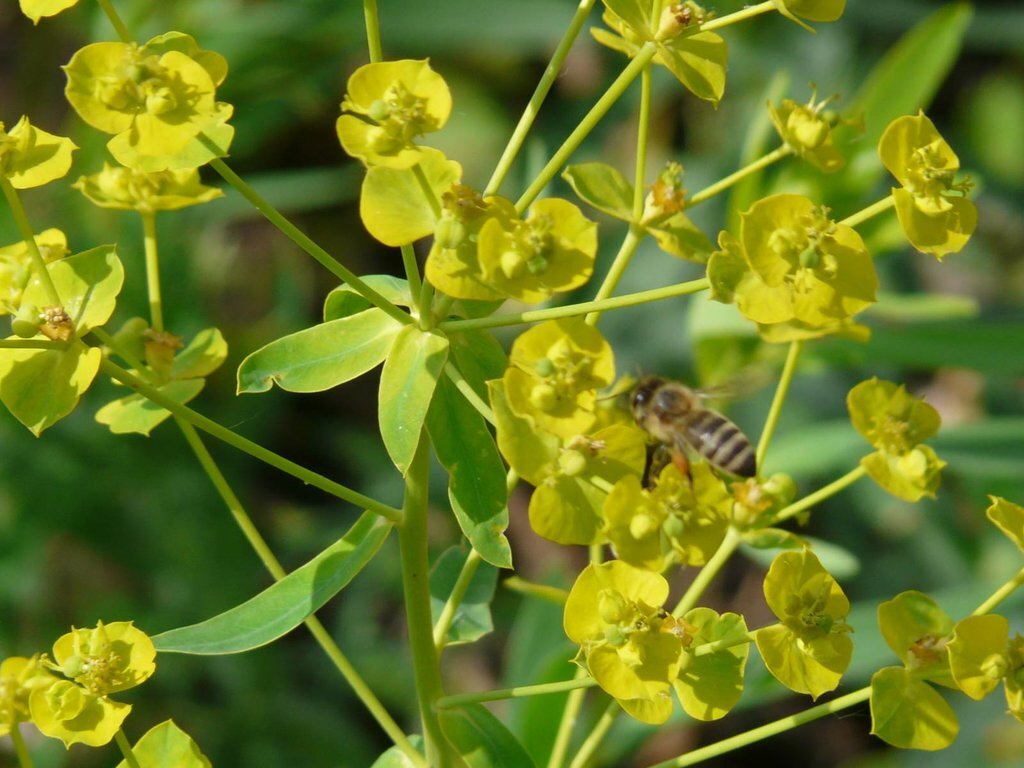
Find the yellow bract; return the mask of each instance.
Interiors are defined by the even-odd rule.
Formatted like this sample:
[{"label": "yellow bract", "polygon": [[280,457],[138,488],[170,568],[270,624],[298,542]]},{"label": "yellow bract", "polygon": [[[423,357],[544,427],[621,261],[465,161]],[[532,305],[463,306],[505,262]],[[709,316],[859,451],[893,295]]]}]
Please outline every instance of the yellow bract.
[{"label": "yellow bract", "polygon": [[[33,276],[33,264],[26,243],[22,240],[7,246],[0,247],[0,315],[16,314],[21,306],[23,292],[28,286]],[[38,234],[33,238],[45,262],[49,263],[62,259],[68,252],[66,235],[58,229],[50,228]]]},{"label": "yellow bract", "polygon": [[36,24],[44,17],[51,17],[77,4],[78,0],[19,0],[19,2],[22,12]]},{"label": "yellow bract", "polygon": [[200,181],[198,170],[163,171],[147,173],[124,167],[111,166],[105,163],[102,171],[93,175],[80,177],[72,186],[80,191],[92,202],[101,207],[144,212],[176,210],[208,201],[224,195],[221,190],[203,185]]},{"label": "yellow bract", "polygon": [[20,657],[10,657],[0,663],[0,737],[7,735],[19,723],[29,719],[29,697],[34,690],[46,688],[57,679],[43,667],[38,654],[30,658]]},{"label": "yellow bract", "polygon": [[70,139],[53,135],[31,125],[27,117],[23,116],[10,131],[4,131],[4,124],[0,122],[0,176],[7,179],[15,189],[37,187],[64,176],[70,168],[72,153],[77,147]]}]

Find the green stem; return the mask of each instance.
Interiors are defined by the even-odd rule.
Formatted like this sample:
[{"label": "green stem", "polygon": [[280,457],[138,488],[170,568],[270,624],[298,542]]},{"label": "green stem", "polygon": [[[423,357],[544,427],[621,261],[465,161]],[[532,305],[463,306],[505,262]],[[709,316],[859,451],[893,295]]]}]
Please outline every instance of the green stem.
[{"label": "green stem", "polygon": [[[393,742],[417,767],[426,768],[426,763],[405,734],[316,617],[311,616],[304,621],[308,630],[365,707]],[[178,425],[208,477],[248,542],[266,569],[277,582],[284,577],[286,572],[263,538],[193,426],[181,419],[175,419]]]},{"label": "green stem", "polygon": [[539,598],[558,605],[564,605],[568,596],[568,592],[560,588],[531,582],[513,574],[501,582],[503,587],[525,595]]},{"label": "green stem", "polygon": [[[625,270],[629,264],[645,234],[644,230],[635,224],[631,224],[607,274],[595,297],[594,301],[601,301],[611,296],[618,284]],[[586,316],[585,321],[588,325],[596,325],[601,315],[601,311],[593,311]]]},{"label": "green stem", "polygon": [[673,611],[673,616],[680,617],[693,608],[711,582],[731,556],[741,541],[740,533],[731,526],[727,531],[723,540],[714,554],[702,568]]},{"label": "green stem", "polygon": [[433,629],[433,640],[438,653],[442,651],[448,631],[454,619],[456,611],[461,604],[473,578],[482,560],[478,552],[471,547],[458,577]]},{"label": "green stem", "polygon": [[429,440],[424,430],[407,473],[403,509],[404,521],[398,529],[404,599],[407,621],[408,640],[413,662],[416,693],[422,722],[428,764],[434,768],[452,765],[434,704],[443,696],[438,654],[433,638],[429,588],[428,535],[429,488]]},{"label": "green stem", "polygon": [[998,606],[1005,599],[1017,589],[1024,585],[1024,568],[1012,578],[1005,583],[980,605],[973,611],[972,615],[980,615],[988,613]]},{"label": "green stem", "polygon": [[645,200],[646,168],[649,127],[651,107],[652,68],[649,63],[641,72],[641,97],[638,112],[637,142],[635,166],[632,215],[632,222],[640,222],[643,213]]},{"label": "green stem", "polygon": [[656,54],[657,49],[654,43],[648,41],[637,52],[630,62],[559,148],[516,203],[516,208],[521,214],[534,201],[599,122],[623,94],[629,86]]},{"label": "green stem", "polygon": [[866,471],[862,465],[858,465],[857,467],[836,480],[781,510],[772,520],[771,525],[776,525],[781,522],[795,516],[837,493],[844,489],[865,475]]},{"label": "green stem", "polygon": [[746,177],[759,171],[775,162],[790,155],[792,151],[787,145],[783,145],[731,174],[701,190],[686,200],[686,208],[692,207],[699,204],[729,188]]},{"label": "green stem", "polygon": [[458,390],[465,398],[470,405],[486,420],[492,425],[496,425],[496,419],[492,410],[488,404],[481,398],[453,364],[449,362],[444,365],[444,372],[454,384]]},{"label": "green stem", "polygon": [[777,8],[774,0],[769,0],[763,2],[706,22],[699,27],[699,32],[708,32],[723,28],[732,24],[740,22],[764,13],[773,11]]},{"label": "green stem", "polygon": [[689,655],[695,658],[716,653],[740,645],[754,641],[754,632],[748,632],[741,636],[728,637],[720,640],[700,644],[689,649],[688,650]]},{"label": "green stem", "polygon": [[247,439],[165,395],[156,388],[105,358],[99,366],[105,374],[129,387],[176,416],[218,439],[325,492],[397,523],[402,520],[402,512],[346,487],[283,457]]},{"label": "green stem", "polygon": [[55,306],[61,306],[61,300],[35,239],[35,236],[17,191],[6,177],[0,177],[0,185],[7,200],[18,230],[26,246],[33,264],[34,269],[47,295],[48,300]]},{"label": "green stem", "polygon": [[15,752],[18,760],[19,768],[33,768],[34,764],[18,724],[17,722],[11,724],[10,734]]},{"label": "green stem", "polygon": [[618,704],[613,700],[608,705],[602,715],[580,747],[570,764],[569,768],[582,768],[590,764],[591,759],[602,741],[612,726],[620,711]]},{"label": "green stem", "polygon": [[429,281],[425,280],[421,284],[417,304],[419,319],[419,323],[422,330],[429,331],[433,329],[435,324],[435,317],[432,308],[434,293],[434,287]]},{"label": "green stem", "polygon": [[150,309],[151,325],[154,330],[159,332],[164,330],[160,281],[159,272],[159,262],[154,212],[141,212],[144,232],[144,243],[148,298]]},{"label": "green stem", "polygon": [[795,714],[698,749],[672,760],[664,761],[649,768],[679,768],[696,764],[771,737],[826,716],[867,701],[872,689],[868,686],[854,692]]},{"label": "green stem", "polygon": [[115,740],[124,757],[128,768],[141,768],[140,764],[132,749],[131,745],[122,729],[119,728],[115,734]]},{"label": "green stem", "polygon": [[383,56],[382,51],[379,20],[379,15],[376,0],[364,0],[364,13],[370,62],[374,63],[382,61]]},{"label": "green stem", "polygon": [[154,383],[148,368],[143,362],[117,342],[115,338],[102,328],[94,328],[89,333],[117,355],[149,383]]},{"label": "green stem", "polygon": [[756,470],[760,475],[763,471],[763,463],[766,452],[775,430],[794,375],[802,346],[801,341],[795,340],[791,342],[781,376],[772,401],[761,436],[756,449],[755,460]]},{"label": "green stem", "polygon": [[[561,768],[564,762],[586,693],[586,688],[580,688],[571,691],[567,699],[546,768]],[[577,668],[575,680],[590,679],[589,674],[581,668]]]},{"label": "green stem", "polygon": [[849,216],[838,222],[840,224],[851,227],[855,227],[875,216],[886,211],[895,205],[895,197],[891,194],[886,197],[870,205],[858,212]]},{"label": "green stem", "polygon": [[209,164],[265,217],[284,234],[338,278],[350,285],[355,291],[393,318],[404,324],[408,324],[413,321],[411,317],[367,284],[308,237],[235,173],[219,158],[213,158]]},{"label": "green stem", "polygon": [[421,291],[422,283],[417,259],[414,248],[412,244],[407,244],[400,247],[406,277],[409,285],[410,297],[415,302]]},{"label": "green stem", "polygon": [[439,330],[449,334],[478,329],[507,326],[584,315],[589,313],[640,305],[660,300],[682,296],[705,290],[710,286],[706,277],[670,286],[620,296],[568,305],[527,311],[511,314],[446,321],[438,325]]},{"label": "green stem", "polygon": [[45,339],[2,339],[0,342],[0,349],[42,349],[65,350],[71,345],[72,342],[56,341]]},{"label": "green stem", "polygon": [[568,54],[588,16],[596,0],[581,0],[559,44],[538,83],[483,192],[485,196],[496,194],[506,177],[524,142],[545,99],[557,77]]},{"label": "green stem", "polygon": [[98,0],[100,6],[108,18],[122,42],[129,43],[134,41],[127,27],[114,8],[109,0]]},{"label": "green stem", "polygon": [[577,677],[571,680],[479,692],[453,695],[443,697],[437,701],[435,705],[437,709],[448,709],[468,704],[559,693],[598,686],[597,681],[589,677]]}]

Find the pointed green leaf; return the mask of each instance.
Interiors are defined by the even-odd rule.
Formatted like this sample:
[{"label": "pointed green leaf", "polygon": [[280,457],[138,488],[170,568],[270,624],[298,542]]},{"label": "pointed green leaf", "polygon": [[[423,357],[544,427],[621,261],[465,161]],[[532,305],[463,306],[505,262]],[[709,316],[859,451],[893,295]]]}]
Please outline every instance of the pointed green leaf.
[{"label": "pointed green leaf", "polygon": [[448,740],[469,768],[532,768],[534,764],[530,756],[516,738],[499,720],[480,704],[469,704],[453,710],[442,710],[439,714],[442,729]]},{"label": "pointed green leaf", "polygon": [[656,60],[664,64],[669,71],[689,90],[696,96],[717,105],[724,93],[728,55],[728,48],[724,39],[712,32],[701,32],[690,36],[681,36],[658,46],[658,55]]},{"label": "pointed green leaf", "polygon": [[581,200],[595,208],[613,217],[627,222],[632,219],[633,187],[623,174],[613,167],[604,163],[593,162],[567,166],[561,177],[568,182]]},{"label": "pointed green leaf", "polygon": [[[455,613],[444,641],[445,646],[471,643],[493,631],[490,603],[493,599],[497,581],[497,568],[482,562],[477,568],[466,592]],[[430,571],[431,612],[435,625],[451,593],[467,559],[469,551],[462,547],[454,546],[443,552]]]},{"label": "pointed green leaf", "polygon": [[0,399],[12,414],[37,436],[43,431],[73,411],[82,395],[89,387],[97,374],[102,357],[101,349],[95,347],[89,348],[77,343],[64,350],[12,349],[0,350]]},{"label": "pointed green leaf", "polygon": [[[211,768],[211,763],[202,753],[194,740],[170,719],[152,728],[131,748],[140,768]],[[129,768],[127,761],[123,759],[116,768]]]},{"label": "pointed green leaf", "polygon": [[460,333],[451,338],[451,351],[456,367],[477,394],[484,400],[488,399],[487,381],[501,378],[508,365],[508,358],[502,346],[489,331],[470,331]]},{"label": "pointed green leaf", "polygon": [[749,651],[747,628],[743,616],[733,613],[717,614],[713,609],[700,607],[685,613],[684,620],[695,628],[691,649],[706,643],[738,641],[735,645],[714,652],[697,655],[689,650],[684,650],[685,657],[688,658],[673,686],[683,708],[691,717],[704,721],[719,719],[727,714],[739,700],[743,690],[744,670]]},{"label": "pointed green leaf", "polygon": [[290,392],[316,392],[329,389],[357,377],[373,368],[385,359],[402,325],[379,309],[375,308],[350,316],[328,322],[294,333],[272,342],[246,357],[238,368],[238,393],[266,392],[274,384]]},{"label": "pointed green leaf", "polygon": [[871,680],[870,706],[872,719],[872,733],[893,746],[933,751],[944,749],[954,741],[960,728],[953,710],[937,691],[904,668],[888,667],[875,673]]},{"label": "pointed green leaf", "polygon": [[152,638],[157,651],[201,655],[217,655],[239,653],[263,646],[279,638],[296,627],[348,584],[372,558],[384,542],[392,526],[367,511],[350,529],[345,536],[305,564],[248,601],[200,623],[167,631]]},{"label": "pointed green leaf", "polygon": [[[154,428],[170,417],[171,413],[139,394],[132,394],[111,402],[101,408],[95,416],[97,422],[108,426],[111,432],[115,434],[137,433],[148,436]],[[201,392],[205,384],[205,379],[198,378],[173,381],[159,388],[162,394],[182,404],[188,403]]]},{"label": "pointed green leaf", "polygon": [[[410,759],[408,755],[397,746],[392,746],[378,757],[376,761],[372,764],[371,768],[417,768],[417,765]],[[409,736],[409,742],[416,749],[422,752],[423,748],[422,736],[415,734]]]},{"label": "pointed green leaf", "polygon": [[[93,328],[101,326],[107,321],[115,308],[116,298],[122,287],[124,272],[113,245],[97,247],[49,264],[48,270],[64,309],[72,319],[77,335],[82,336]],[[44,307],[52,303],[47,292],[36,278],[25,289],[22,300],[23,304]]]},{"label": "pointed green leaf", "polygon": [[1024,507],[995,496],[989,496],[991,504],[986,513],[991,522],[995,525],[1022,550],[1024,550]]},{"label": "pointed green leaf", "polygon": [[427,419],[427,426],[439,461],[449,472],[449,498],[459,526],[475,550],[488,562],[498,567],[512,568],[510,547],[504,533],[509,521],[507,505],[506,471],[494,441],[483,418],[466,400],[447,377],[442,377],[432,400]]},{"label": "pointed green leaf", "polygon": [[386,359],[381,376],[378,403],[381,434],[390,457],[404,477],[415,453],[433,394],[447,358],[449,346],[447,338],[439,333],[424,331],[411,325],[401,329],[394,340],[394,344]]},{"label": "pointed green leaf", "polygon": [[181,379],[202,378],[208,376],[219,368],[226,358],[228,353],[228,346],[221,333],[217,328],[208,328],[198,332],[185,349],[175,356],[170,373],[171,379]]},{"label": "pointed green leaf", "polygon": [[[325,300],[323,310],[323,318],[325,322],[343,318],[371,308],[373,304],[348,284],[343,284],[329,292]],[[391,275],[366,275],[361,278],[363,282],[382,296],[398,306],[410,307],[413,301],[407,280]]]}]

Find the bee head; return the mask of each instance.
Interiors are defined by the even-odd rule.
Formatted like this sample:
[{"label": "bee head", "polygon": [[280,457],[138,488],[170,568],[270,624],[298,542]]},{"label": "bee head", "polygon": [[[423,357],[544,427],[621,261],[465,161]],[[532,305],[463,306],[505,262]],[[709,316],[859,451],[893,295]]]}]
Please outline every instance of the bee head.
[{"label": "bee head", "polygon": [[637,382],[631,393],[630,402],[631,409],[635,418],[640,421],[654,394],[666,381],[664,378],[657,376],[645,376]]}]

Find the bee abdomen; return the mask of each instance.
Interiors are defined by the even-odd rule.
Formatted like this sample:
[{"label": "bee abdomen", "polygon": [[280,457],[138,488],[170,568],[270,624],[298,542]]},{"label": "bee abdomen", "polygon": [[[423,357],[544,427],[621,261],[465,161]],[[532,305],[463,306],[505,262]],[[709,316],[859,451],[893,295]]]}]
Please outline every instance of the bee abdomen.
[{"label": "bee abdomen", "polygon": [[711,464],[729,473],[743,477],[754,477],[756,473],[755,452],[749,440],[737,426],[723,416],[711,411],[703,411],[693,419],[688,426],[691,437],[690,444]]}]

